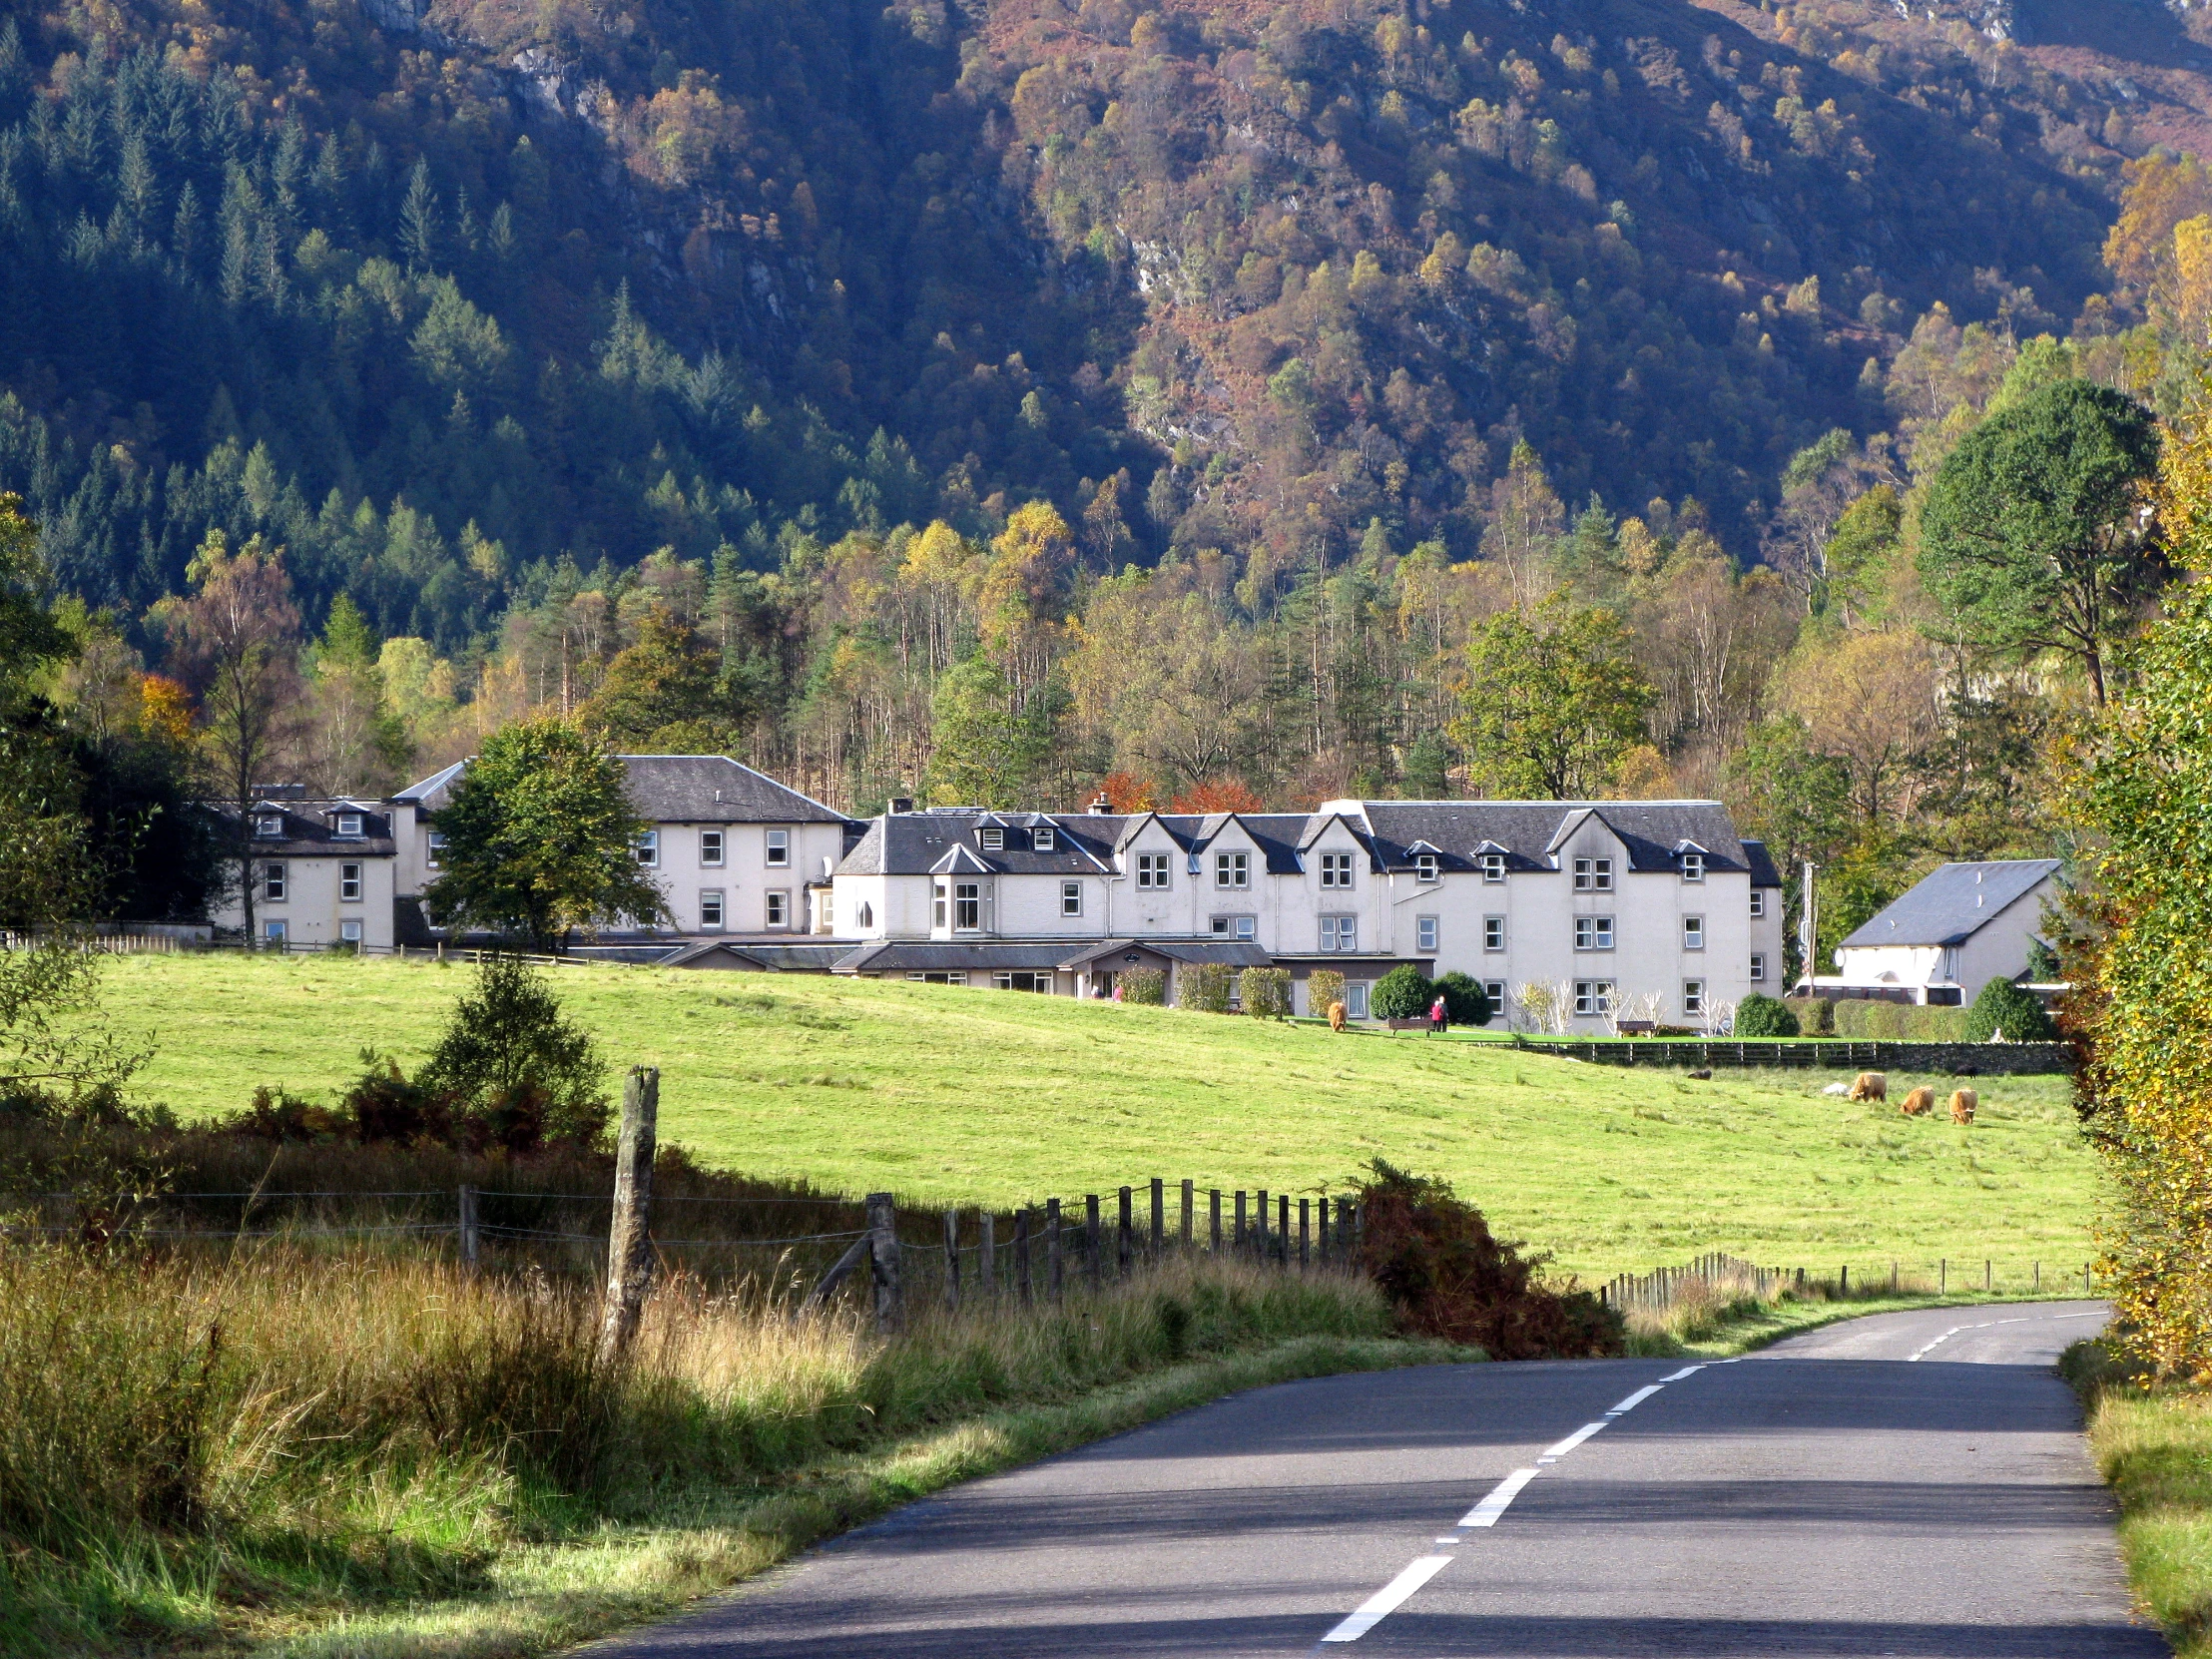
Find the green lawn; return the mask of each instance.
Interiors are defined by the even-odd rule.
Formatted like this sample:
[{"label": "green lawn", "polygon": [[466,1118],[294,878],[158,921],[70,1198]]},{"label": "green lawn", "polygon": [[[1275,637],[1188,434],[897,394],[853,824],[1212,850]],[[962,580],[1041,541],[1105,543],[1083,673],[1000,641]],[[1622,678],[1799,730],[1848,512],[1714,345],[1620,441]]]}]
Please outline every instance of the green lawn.
[{"label": "green lawn", "polygon": [[[2099,1179],[2059,1078],[1980,1078],[1981,1120],[1971,1131],[1819,1094],[1836,1074],[1719,1071],[1713,1081],[1550,1059],[1485,1042],[1328,1033],[1327,1028],[968,989],[816,977],[581,967],[560,969],[558,983],[614,1063],[661,1066],[663,1133],[713,1165],[859,1192],[884,1187],[929,1200],[1018,1202],[1164,1178],[1299,1193],[1339,1185],[1371,1155],[1452,1179],[1504,1232],[1555,1252],[1562,1266],[1587,1275],[1641,1269],[1717,1249],[1784,1266],[1932,1272],[1938,1256],[1977,1280],[1992,1257],[2001,1291],[2041,1261],[2047,1285],[2084,1261]],[[240,1109],[262,1083],[327,1098],[370,1044],[410,1062],[421,1057],[471,970],[416,961],[221,955],[121,957],[107,982],[114,1016],[159,1046],[135,1093],[194,1117]]]}]

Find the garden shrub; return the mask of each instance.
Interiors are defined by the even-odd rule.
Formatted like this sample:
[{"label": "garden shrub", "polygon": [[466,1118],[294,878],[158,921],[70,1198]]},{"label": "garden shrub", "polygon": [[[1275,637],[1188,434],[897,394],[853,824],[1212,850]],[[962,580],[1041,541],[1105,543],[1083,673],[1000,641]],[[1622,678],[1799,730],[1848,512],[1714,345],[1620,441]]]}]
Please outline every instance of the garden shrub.
[{"label": "garden shrub", "polygon": [[1493,1360],[1613,1357],[1623,1352],[1624,1329],[1621,1317],[1588,1291],[1542,1284],[1538,1272],[1549,1258],[1521,1256],[1517,1244],[1494,1240],[1479,1210],[1462,1200],[1440,1179],[1412,1177],[1378,1158],[1368,1166],[1371,1177],[1361,1188],[1365,1265],[1393,1307],[1401,1330],[1481,1347]]},{"label": "garden shrub", "polygon": [[2004,1040],[2014,1042],[2054,1042],[2058,1035],[2055,1023],[2033,994],[2006,979],[1990,979],[1967,1012],[1963,1024],[1963,1041],[1984,1043],[2000,1033]]},{"label": "garden shrub", "polygon": [[1780,1000],[1754,992],[1742,999],[1735,1013],[1734,1035],[1741,1038],[1780,1038],[1800,1036],[1799,1017]]},{"label": "garden shrub", "polygon": [[1444,974],[1434,982],[1434,987],[1445,999],[1447,1019],[1451,1025],[1483,1026],[1487,1024],[1495,1012],[1480,984],[1462,971],[1454,970]]},{"label": "garden shrub", "polygon": [[1334,970],[1321,969],[1312,971],[1307,981],[1309,1014],[1314,1017],[1326,1017],[1330,1006],[1344,1000],[1345,980],[1342,973]]},{"label": "garden shrub", "polygon": [[1432,983],[1411,964],[1403,964],[1389,971],[1375,985],[1370,1004],[1373,1017],[1380,1019],[1410,1019],[1424,1017],[1428,1012],[1435,993]]},{"label": "garden shrub", "polygon": [[1118,978],[1122,1002],[1130,1004],[1160,1006],[1165,1002],[1166,977],[1163,970],[1152,968],[1139,968],[1125,971]]},{"label": "garden shrub", "polygon": [[1951,1042],[1963,1040],[1966,1009],[1953,1007],[1928,1007],[1875,1000],[1848,999],[1837,1002],[1834,1015],[1836,1035],[1853,1040]]},{"label": "garden shrub", "polygon": [[444,1033],[414,1082],[419,1089],[442,1100],[458,1119],[472,1120],[475,1133],[469,1137],[525,1151],[542,1141],[579,1146],[595,1145],[605,1132],[611,1109],[603,1088],[608,1070],[589,1035],[564,1016],[558,996],[543,974],[518,958],[494,955],[480,961],[475,987],[461,998]]},{"label": "garden shrub", "polygon": [[1833,1036],[1838,1034],[1836,1019],[1837,1002],[1833,999],[1816,997],[1790,997],[1784,999],[1784,1005],[1798,1017],[1801,1034],[1807,1036]]},{"label": "garden shrub", "polygon": [[1288,969],[1269,967],[1247,967],[1239,977],[1239,997],[1244,1014],[1263,1018],[1283,1018],[1289,1015],[1291,1007],[1290,974]]},{"label": "garden shrub", "polygon": [[1186,1010],[1226,1014],[1230,1009],[1232,973],[1226,964],[1209,962],[1184,966],[1178,977],[1178,1004]]}]

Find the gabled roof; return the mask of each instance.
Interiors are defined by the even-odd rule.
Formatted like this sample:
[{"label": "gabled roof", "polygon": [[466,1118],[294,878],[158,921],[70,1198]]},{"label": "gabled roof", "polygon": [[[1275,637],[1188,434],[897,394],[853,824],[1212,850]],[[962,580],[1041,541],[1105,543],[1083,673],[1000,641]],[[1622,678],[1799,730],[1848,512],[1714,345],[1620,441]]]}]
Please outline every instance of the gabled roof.
[{"label": "gabled roof", "polygon": [[1413,846],[1421,841],[1439,849],[1439,863],[1444,870],[1473,869],[1484,851],[1506,853],[1508,871],[1555,868],[1558,849],[1594,818],[1621,841],[1632,871],[1666,871],[1678,867],[1674,850],[1686,841],[1706,850],[1706,869],[1718,873],[1750,869],[1750,856],[1724,804],[1711,801],[1558,802],[1417,802],[1366,801],[1324,805],[1324,813],[1342,805],[1357,806],[1371,830],[1377,860],[1388,871],[1411,867]]},{"label": "gabled roof", "polygon": [[1144,937],[1111,939],[1085,946],[1060,960],[1059,967],[1075,972],[1107,959],[1147,952],[1181,964],[1219,963],[1234,967],[1269,966],[1275,957],[1255,942]]},{"label": "gabled roof", "polygon": [[2017,902],[2035,895],[2063,866],[2055,859],[1944,863],[1842,941],[1840,949],[1891,946],[1957,946]]},{"label": "gabled roof", "polygon": [[[845,824],[844,816],[761,773],[723,756],[621,756],[637,816],[653,823],[747,824]],[[393,804],[410,804],[432,813],[442,806],[469,763],[463,760],[390,797]]]},{"label": "gabled roof", "polygon": [[[278,818],[281,830],[277,835],[255,834],[252,843],[255,856],[389,856],[396,852],[388,815],[379,803],[344,799],[307,799],[287,795],[279,799],[258,799],[249,815],[250,819]],[[361,817],[363,834],[342,836],[336,833],[336,820],[341,814]],[[207,811],[235,826],[239,817],[234,803],[203,803]]]},{"label": "gabled roof", "polygon": [[[1124,820],[1113,816],[1073,815],[1066,817],[935,810],[884,815],[870,822],[864,832],[834,869],[838,875],[944,873],[955,867],[985,873],[1068,875],[1096,874],[1110,871]],[[979,831],[986,827],[1003,829],[1003,844],[997,850],[983,847]],[[1034,846],[1034,830],[1046,824],[1054,830],[1052,850],[1040,851]]]}]

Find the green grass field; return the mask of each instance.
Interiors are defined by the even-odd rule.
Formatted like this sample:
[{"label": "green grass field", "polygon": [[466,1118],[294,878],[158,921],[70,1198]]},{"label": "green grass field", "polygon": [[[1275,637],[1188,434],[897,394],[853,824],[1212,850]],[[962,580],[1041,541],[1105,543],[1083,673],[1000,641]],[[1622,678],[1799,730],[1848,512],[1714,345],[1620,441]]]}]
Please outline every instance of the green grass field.
[{"label": "green grass field", "polygon": [[[641,1062],[662,1068],[662,1133],[711,1165],[857,1192],[887,1188],[921,1199],[1009,1204],[1163,1178],[1296,1194],[1340,1186],[1370,1156],[1451,1179],[1508,1236],[1523,1238],[1586,1277],[1647,1268],[1720,1249],[1776,1266],[1931,1273],[1939,1257],[1976,1281],[1994,1258],[1998,1289],[2017,1288],[2035,1260],[2051,1285],[2084,1261],[2101,1177],[2077,1134],[2064,1078],[1980,1078],[1981,1120],[1970,1130],[1820,1095],[1837,1074],[1721,1071],[1708,1083],[1673,1072],[1592,1066],[1474,1041],[1329,1032],[1325,1028],[972,989],[772,975],[591,967],[557,970],[568,1003],[618,1068]],[[471,970],[417,961],[221,955],[119,957],[107,983],[112,1015],[159,1047],[133,1092],[195,1118],[238,1110],[263,1083],[327,1099],[371,1045],[411,1063],[424,1054]]]}]

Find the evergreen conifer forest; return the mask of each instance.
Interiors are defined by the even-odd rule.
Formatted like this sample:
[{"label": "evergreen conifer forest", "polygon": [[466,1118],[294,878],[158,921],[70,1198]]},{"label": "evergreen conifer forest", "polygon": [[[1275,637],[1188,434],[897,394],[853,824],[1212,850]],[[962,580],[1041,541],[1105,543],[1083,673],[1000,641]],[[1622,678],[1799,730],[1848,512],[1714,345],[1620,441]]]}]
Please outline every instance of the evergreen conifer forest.
[{"label": "evergreen conifer forest", "polygon": [[[42,692],[94,775],[143,806],[192,755],[206,681],[192,611],[227,571],[258,574],[269,646],[295,673],[278,770],[327,791],[381,791],[535,710],[574,716],[626,748],[727,751],[855,813],[897,794],[997,804],[1211,806],[1559,788],[1497,710],[1538,707],[1578,732],[1577,792],[1724,797],[1781,857],[1824,864],[1824,941],[1943,858],[2048,850],[2049,754],[2101,693],[2066,649],[2016,625],[2032,593],[1955,608],[1924,574],[1923,502],[1974,429],[2082,379],[2184,420],[2212,307],[2206,20],[2131,0],[2104,7],[1763,0],[732,0],[721,7],[488,0],[128,0],[0,15],[0,489],[17,491],[79,651]],[[2156,599],[2156,530],[2137,534],[2096,626],[2123,635]]]}]

